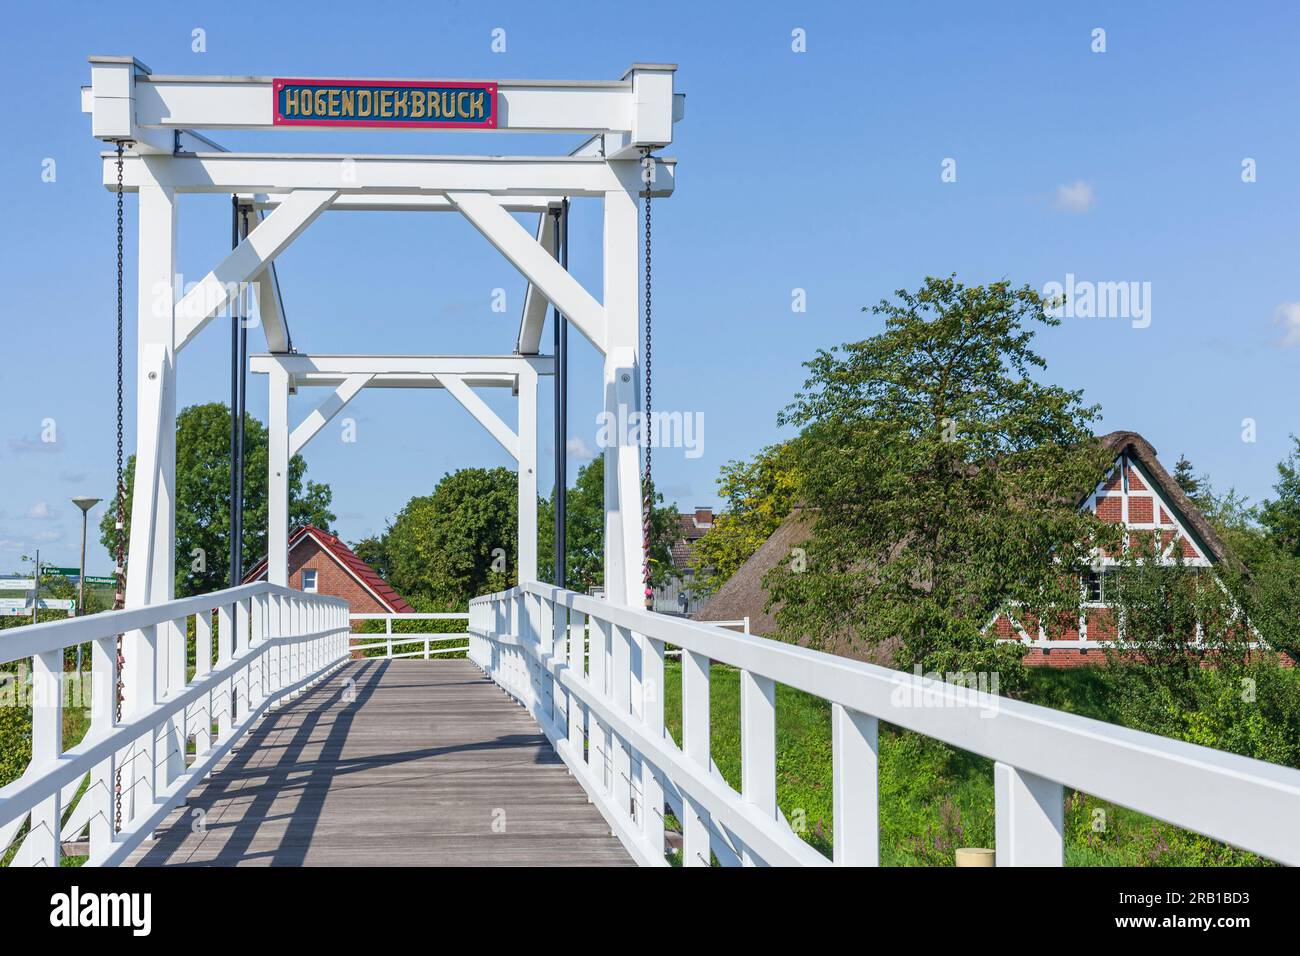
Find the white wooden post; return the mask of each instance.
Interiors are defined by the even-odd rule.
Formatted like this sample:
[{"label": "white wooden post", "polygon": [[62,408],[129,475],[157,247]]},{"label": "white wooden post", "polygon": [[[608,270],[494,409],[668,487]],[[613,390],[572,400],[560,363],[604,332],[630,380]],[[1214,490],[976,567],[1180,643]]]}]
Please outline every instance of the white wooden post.
[{"label": "white wooden post", "polygon": [[994,762],[996,820],[995,824],[996,866],[1047,866],[1058,867],[1063,865],[1064,798],[1062,785],[1003,763]]},{"label": "white wooden post", "polygon": [[[709,657],[682,649],[682,720],[683,752],[707,776],[710,768],[710,662]],[[688,794],[683,793],[683,866],[711,866],[711,844],[707,812],[692,801]]]},{"label": "white wooden post", "polygon": [[[63,674],[63,648],[33,656],[32,747],[31,772],[38,774],[54,766],[63,750],[62,726]],[[28,858],[34,865],[58,867],[61,856],[61,823],[63,808],[61,790],[57,789],[32,809],[29,834],[30,852]]]},{"label": "white wooden post", "polygon": [[878,719],[833,703],[832,708],[833,813],[834,863],[845,866],[877,866],[879,862],[878,765]]},{"label": "white wooden post", "polygon": [[392,618],[389,614],[385,619],[386,649],[386,657],[391,659],[393,652],[392,629]]},{"label": "white wooden post", "polygon": [[268,583],[288,587],[288,482],[289,460],[288,374],[281,366],[274,366],[268,371],[269,394],[268,421],[268,532],[267,541]]},{"label": "white wooden post", "polygon": [[[174,597],[175,418],[174,279],[176,271],[176,197],[173,190],[150,183],[141,185],[138,192],[138,225],[136,473],[132,492],[131,529],[127,560],[126,607],[138,607],[165,601]],[[151,650],[141,646],[146,638],[136,630],[123,636],[123,713],[136,713],[154,704],[156,633]],[[129,763],[134,774],[152,766],[154,756],[152,734],[138,744],[149,748],[143,755],[137,749]],[[137,788],[133,787],[123,794],[123,819],[134,817]],[[146,158],[142,165],[152,173],[156,161]]]},{"label": "white wooden post", "polygon": [[[740,678],[742,793],[744,799],[767,817],[775,819],[777,815],[776,782],[775,717],[775,683],[769,678],[756,675],[748,671],[741,671]],[[742,862],[748,866],[761,863],[746,848],[742,852]]]},{"label": "white wooden post", "polygon": [[604,370],[604,409],[607,434],[604,451],[605,543],[605,599],[617,606],[643,607],[641,567],[641,502],[640,449],[626,427],[630,416],[639,409],[639,381],[637,356],[638,252],[637,203],[635,196],[621,189],[604,194],[604,303],[607,337]]},{"label": "white wooden post", "polygon": [[538,536],[537,513],[537,371],[530,366],[522,366],[518,378],[518,519],[517,566],[519,583],[537,581],[537,540]]}]

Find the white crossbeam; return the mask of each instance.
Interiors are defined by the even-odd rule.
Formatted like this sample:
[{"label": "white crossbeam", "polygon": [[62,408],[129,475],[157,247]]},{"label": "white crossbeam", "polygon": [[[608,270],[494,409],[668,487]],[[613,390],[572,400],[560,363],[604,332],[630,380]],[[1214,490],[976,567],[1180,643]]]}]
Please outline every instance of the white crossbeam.
[{"label": "white crossbeam", "polygon": [[289,444],[289,454],[290,458],[297,453],[330,421],[372,380],[372,374],[353,374],[342,382],[333,393],[314,410],[291,432]]},{"label": "white crossbeam", "polygon": [[176,304],[175,312],[177,325],[175,349],[179,352],[201,331],[210,320],[230,302],[232,292],[258,274],[312,222],[337,195],[336,190],[297,190],[278,208],[264,220],[210,272]]},{"label": "white crossbeam", "polygon": [[[183,193],[284,193],[302,189],[331,189],[343,194],[439,194],[454,190],[482,191],[510,199],[526,196],[568,196],[599,197],[615,189],[641,190],[639,171],[636,163],[609,163],[598,157],[503,157],[321,154],[257,154],[222,152],[150,156],[148,167],[139,156],[129,154],[124,158],[123,185],[125,192],[155,184]],[[664,157],[657,160],[653,196],[664,197],[673,193],[675,159]],[[115,153],[103,153],[103,186],[115,190],[117,179]]]},{"label": "white crossbeam", "polygon": [[[671,82],[675,66],[668,64],[635,64],[620,81],[565,81],[497,80],[499,121],[498,131],[584,133],[644,130],[662,139],[661,129],[680,113],[674,101]],[[273,125],[273,76],[185,76],[149,75],[143,68],[134,79],[135,124],[144,129],[257,129],[302,132],[297,128]]]},{"label": "white crossbeam", "polygon": [[448,192],[448,198],[456,204],[475,227],[535,286],[563,313],[597,350],[604,353],[606,344],[606,323],[604,309],[577,280],[490,195],[480,192]]},{"label": "white crossbeam", "polygon": [[532,368],[540,375],[552,374],[554,359],[548,355],[381,355],[291,353],[287,354],[259,354],[250,357],[250,371],[264,373],[281,367],[296,381],[315,374],[342,376],[365,373],[380,377],[384,375],[431,375],[452,374],[466,376],[507,374],[516,376],[523,367]]},{"label": "white crossbeam", "polygon": [[496,414],[463,380],[460,376],[449,374],[439,374],[444,387],[515,459],[519,461],[520,451],[519,436],[507,425]]},{"label": "white crossbeam", "polygon": [[[442,194],[413,194],[368,192],[356,194],[342,194],[330,205],[330,211],[431,212],[458,212],[457,208]],[[563,197],[558,195],[546,196],[512,195],[503,198],[502,205],[510,212],[542,214],[560,203]],[[241,196],[241,202],[246,202],[254,208],[264,210],[276,208],[285,198],[284,193],[255,196]]]}]

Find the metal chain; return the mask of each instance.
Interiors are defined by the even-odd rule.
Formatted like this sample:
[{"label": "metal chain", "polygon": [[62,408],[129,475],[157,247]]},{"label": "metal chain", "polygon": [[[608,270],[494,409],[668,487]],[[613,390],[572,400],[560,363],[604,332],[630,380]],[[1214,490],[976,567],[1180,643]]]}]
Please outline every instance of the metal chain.
[{"label": "metal chain", "polygon": [[643,495],[643,567],[644,601],[647,611],[653,607],[653,589],[651,583],[651,545],[653,522],[652,447],[651,417],[652,413],[652,207],[651,189],[654,175],[654,161],[647,148],[643,153],[643,177],[645,182],[644,203],[644,364],[645,372],[644,415],[645,457]]},{"label": "metal chain", "polygon": [[[124,606],[125,576],[125,503],[126,491],[124,477],[124,273],[123,186],[124,143],[119,140],[116,145],[116,268],[117,272],[116,333],[117,359],[116,382],[116,487],[117,492],[115,526],[116,575],[117,579],[114,608],[119,609]],[[118,634],[116,641],[116,669],[115,706],[116,720],[120,723],[122,715],[123,692],[122,673],[124,663],[122,634]],[[122,769],[119,764],[116,771],[115,791],[116,805],[115,832],[122,829]]]}]

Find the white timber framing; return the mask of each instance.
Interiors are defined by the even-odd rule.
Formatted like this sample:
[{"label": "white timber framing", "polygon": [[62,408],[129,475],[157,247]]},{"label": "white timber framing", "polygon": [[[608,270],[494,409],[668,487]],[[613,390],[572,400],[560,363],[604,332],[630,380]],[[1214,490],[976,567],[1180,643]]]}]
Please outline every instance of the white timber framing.
[{"label": "white timber framing", "polygon": [[[546,313],[554,305],[603,357],[603,408],[610,420],[623,422],[639,403],[638,305],[640,160],[644,151],[668,148],[685,99],[673,90],[674,65],[638,62],[616,81],[497,81],[499,125],[481,136],[513,132],[579,134],[583,143],[552,155],[401,155],[226,151],[197,131],[238,130],[310,143],[310,128],[272,124],[272,76],[163,76],[131,56],[91,56],[91,83],[82,89],[82,110],[90,115],[92,136],[102,141],[102,184],[111,191],[118,183],[116,144],[123,143],[122,189],[137,196],[139,208],[137,356],[135,382],[137,474],[132,496],[126,596],[128,608],[160,603],[174,597],[177,358],[248,283],[255,283],[258,313],[270,355],[252,359],[253,370],[269,375],[270,408],[269,582],[287,581],[288,460],[363,388],[445,388],[520,462],[520,581],[536,579],[536,388],[538,375],[551,374],[550,358],[536,354]],[[458,212],[515,266],[529,283],[514,356],[347,356],[330,363],[292,352],[273,269],[276,258],[322,214],[332,211]],[[640,447],[631,436],[619,436],[604,449],[607,600],[640,606]],[[226,193],[257,212],[247,236],[183,296],[176,287],[178,219],[183,196]],[[549,210],[575,197],[598,199],[604,205],[603,292],[598,297],[558,265],[548,227]],[[176,659],[178,630],[163,625],[126,635],[124,682],[127,713],[148,709],[185,676]],[[328,386],[334,393],[294,430],[287,419],[290,389]],[[510,386],[518,395],[518,422],[511,428],[488,409],[474,389]],[[130,769],[129,802],[137,785],[152,787],[154,755],[139,747]],[[674,192],[676,163],[658,155],[650,195],[664,198]],[[184,151],[180,144],[185,133],[213,151]],[[521,226],[518,215],[538,215],[537,228]],[[299,337],[310,337],[310,321],[297,321]],[[639,670],[642,637],[638,634],[632,654]]]},{"label": "white timber framing", "polygon": [[[446,390],[517,461],[521,520],[517,556],[519,572],[527,581],[536,579],[536,502],[537,487],[536,412],[538,376],[554,372],[551,356],[519,356],[314,355],[296,354],[251,356],[249,369],[256,374],[267,374],[270,393],[268,547],[268,581],[287,586],[288,550],[288,462],[362,390],[368,387],[435,388]],[[334,390],[298,426],[290,428],[288,417],[288,395],[300,387],[335,386]],[[475,386],[510,387],[518,399],[518,430],[510,428],[474,390]]]}]

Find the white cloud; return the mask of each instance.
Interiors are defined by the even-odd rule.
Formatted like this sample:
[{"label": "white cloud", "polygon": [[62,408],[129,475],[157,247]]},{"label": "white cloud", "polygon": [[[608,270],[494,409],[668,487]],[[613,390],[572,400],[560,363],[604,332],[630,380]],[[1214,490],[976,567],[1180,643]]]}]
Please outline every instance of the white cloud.
[{"label": "white cloud", "polygon": [[62,529],[49,529],[35,534],[32,538],[33,542],[38,543],[48,543],[61,540],[63,536]]},{"label": "white cloud", "polygon": [[1281,304],[1276,308],[1274,316],[1274,324],[1282,328],[1282,336],[1278,344],[1285,348],[1300,345],[1300,302],[1287,302]]},{"label": "white cloud", "polygon": [[48,504],[45,500],[41,500],[33,504],[27,513],[26,517],[36,519],[49,519],[53,516]]},{"label": "white cloud", "polygon": [[581,436],[567,438],[566,445],[566,452],[571,456],[580,459],[590,459],[594,457],[594,453]]},{"label": "white cloud", "polygon": [[1093,186],[1085,181],[1080,180],[1073,183],[1058,186],[1056,191],[1055,204],[1057,208],[1074,213],[1087,213],[1095,203],[1096,198]]}]

